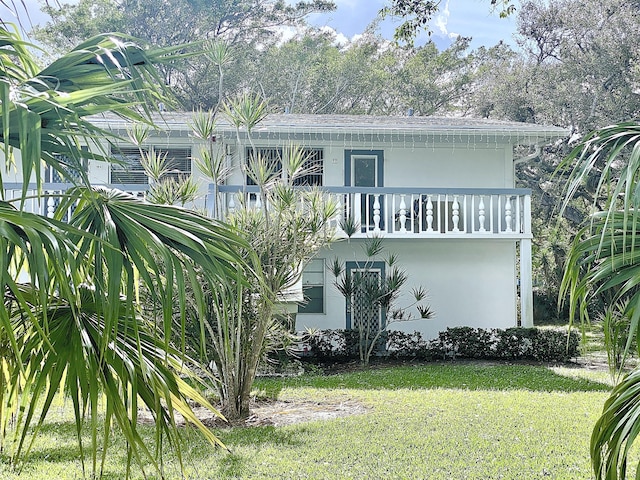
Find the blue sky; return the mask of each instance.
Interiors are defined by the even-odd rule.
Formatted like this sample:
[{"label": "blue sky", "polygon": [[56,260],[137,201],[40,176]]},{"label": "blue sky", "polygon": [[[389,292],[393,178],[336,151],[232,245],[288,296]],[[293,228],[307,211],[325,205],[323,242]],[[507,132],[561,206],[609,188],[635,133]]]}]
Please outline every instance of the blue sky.
[{"label": "blue sky", "polygon": [[[486,46],[490,47],[502,40],[514,46],[513,35],[516,29],[516,21],[514,16],[504,19],[499,18],[498,13],[492,13],[489,0],[441,0],[439,13],[434,17],[430,25],[432,30],[432,39],[441,48],[446,47],[456,35],[473,37],[472,47]],[[385,0],[334,0],[338,7],[336,11],[327,14],[317,15],[312,18],[312,23],[319,26],[326,25],[331,27],[348,38],[360,33],[376,18],[378,12],[385,4]],[[392,38],[394,26],[398,24],[389,19],[380,26],[381,33],[386,37]],[[421,40],[428,38],[424,34]]]},{"label": "blue sky", "polygon": [[[471,36],[473,49],[482,45],[490,47],[502,40],[514,46],[513,35],[516,28],[515,16],[502,20],[497,13],[492,13],[489,0],[441,0],[439,12],[431,22],[432,38],[440,48],[446,47],[456,35]],[[385,4],[385,0],[334,0],[338,7],[336,11],[327,14],[315,15],[310,19],[315,26],[329,26],[350,40],[355,35],[362,33],[368,25],[376,19],[377,13]],[[37,0],[24,0],[31,20],[35,24],[46,22],[46,17],[39,10],[40,6]],[[389,18],[380,25],[380,32],[387,38],[392,38],[395,23]],[[18,17],[27,31],[30,23],[19,0],[15,0],[18,7]],[[16,22],[15,15],[0,7],[0,16],[3,20]],[[428,37],[424,36],[418,42],[423,41]],[[65,2],[74,0],[59,0]],[[296,0],[286,0],[291,3]]]}]

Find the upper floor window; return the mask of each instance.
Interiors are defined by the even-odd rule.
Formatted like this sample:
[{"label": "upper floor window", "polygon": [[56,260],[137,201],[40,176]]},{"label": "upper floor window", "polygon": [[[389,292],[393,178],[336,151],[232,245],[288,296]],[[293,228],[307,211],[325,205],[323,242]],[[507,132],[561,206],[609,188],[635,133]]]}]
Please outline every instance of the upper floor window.
[{"label": "upper floor window", "polygon": [[[136,147],[112,147],[112,156],[117,159],[122,160],[121,164],[111,163],[111,183],[116,184],[149,184],[147,175],[142,164],[141,151]],[[168,171],[162,178],[173,178],[177,179],[182,177],[191,175],[191,148],[177,148],[153,147],[155,154],[165,158],[166,164]],[[142,151],[148,153],[149,148],[143,148]]]},{"label": "upper floor window", "polygon": [[[293,179],[293,185],[298,186],[323,186],[323,150],[318,148],[303,148],[302,153],[305,158],[302,174]],[[258,155],[265,159],[273,170],[281,175],[282,171],[283,148],[257,148],[256,150]],[[247,148],[246,153],[247,165],[254,154],[252,148]],[[255,181],[247,174],[246,185],[256,185]]]},{"label": "upper floor window", "polygon": [[[83,158],[74,160],[67,156],[58,154],[54,156],[59,163],[61,168],[59,170],[54,168],[50,165],[46,166],[44,174],[44,181],[48,183],[73,183],[82,180],[82,172],[87,173],[88,169],[88,162],[87,158]],[[82,151],[87,152],[89,147],[83,146]]]}]

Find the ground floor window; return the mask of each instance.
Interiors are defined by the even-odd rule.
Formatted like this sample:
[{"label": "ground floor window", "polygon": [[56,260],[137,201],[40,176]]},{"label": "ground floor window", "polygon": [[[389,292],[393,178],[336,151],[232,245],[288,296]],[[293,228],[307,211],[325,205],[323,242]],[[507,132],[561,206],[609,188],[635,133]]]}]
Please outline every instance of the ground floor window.
[{"label": "ground floor window", "polygon": [[324,274],[325,268],[324,259],[312,259],[303,272],[303,287],[304,303],[298,306],[298,313],[310,313],[319,314],[324,313],[324,299],[325,281]]}]

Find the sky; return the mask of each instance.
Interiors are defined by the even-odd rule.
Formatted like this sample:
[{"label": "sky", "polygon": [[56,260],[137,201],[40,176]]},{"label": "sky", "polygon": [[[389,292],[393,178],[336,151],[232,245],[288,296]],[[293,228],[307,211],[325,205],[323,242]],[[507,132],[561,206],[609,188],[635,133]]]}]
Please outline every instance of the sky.
[{"label": "sky", "polygon": [[[442,49],[449,45],[457,35],[472,37],[472,49],[483,45],[489,47],[495,45],[501,40],[514,46],[513,34],[516,28],[515,16],[502,20],[497,13],[492,13],[489,0],[441,0],[440,10],[431,22],[432,40]],[[337,10],[326,14],[316,14],[309,19],[312,24],[319,27],[329,26],[346,39],[351,39],[356,35],[360,34],[377,18],[377,13],[385,4],[385,0],[334,0],[337,5]],[[30,24],[46,23],[47,17],[40,12],[38,0],[15,0],[18,18],[27,31]],[[380,25],[380,33],[387,38],[392,38],[394,28],[399,22],[388,19]],[[18,23],[15,14],[0,6],[0,18]],[[418,40],[418,44],[425,41],[427,36],[423,35]],[[26,15],[22,2],[26,5],[29,15]],[[74,0],[59,0],[64,3]],[[286,0],[291,4],[295,0]]]},{"label": "sky", "polygon": [[[499,18],[498,12],[492,13],[489,0],[441,0],[439,11],[431,21],[432,39],[440,48],[445,48],[458,36],[472,37],[472,47],[476,48],[483,45],[488,47],[493,46],[501,40],[514,46],[513,34],[516,30],[515,15],[505,19]],[[336,11],[327,14],[315,15],[311,18],[311,23],[320,26],[329,26],[349,39],[362,32],[376,17],[378,12],[385,4],[385,0],[334,0],[338,7]],[[387,19],[380,27],[382,35],[388,38],[392,37],[395,26],[399,24],[398,20]],[[423,34],[416,43],[424,42],[428,37]]]}]

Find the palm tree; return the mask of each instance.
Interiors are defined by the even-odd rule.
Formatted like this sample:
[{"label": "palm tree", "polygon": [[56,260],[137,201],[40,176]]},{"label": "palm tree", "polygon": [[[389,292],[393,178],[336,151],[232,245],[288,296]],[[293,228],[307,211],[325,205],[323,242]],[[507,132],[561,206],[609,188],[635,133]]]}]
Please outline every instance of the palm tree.
[{"label": "palm tree", "polygon": [[[46,417],[55,394],[64,388],[72,401],[83,466],[86,448],[82,443],[82,434],[89,430],[92,475],[103,473],[98,450],[104,463],[113,423],[118,426],[129,447],[129,462],[150,463],[160,472],[161,439],[166,438],[181,462],[180,433],[174,419],[178,411],[214,444],[220,441],[197,419],[190,406],[191,400],[214,410],[197,389],[198,377],[186,382],[188,357],[170,342],[173,321],[186,317],[185,289],[202,292],[202,277],[210,288],[222,287],[229,277],[236,278],[244,263],[237,250],[248,247],[230,228],[178,207],[145,204],[121,192],[91,187],[80,159],[107,160],[108,152],[97,148],[113,135],[92,125],[89,116],[111,111],[128,120],[150,123],[150,106],[167,99],[154,65],[182,54],[184,47],[159,50],[140,48],[132,39],[112,34],[92,38],[41,70],[29,45],[14,31],[0,27],[0,136],[6,165],[18,159],[23,173],[22,194],[16,199],[0,198],[0,284],[5,298],[0,309],[0,416],[2,438],[13,430],[16,439],[11,458],[16,462],[28,452],[31,440]],[[28,212],[26,205],[45,200],[41,190],[43,165],[55,170],[67,181],[77,185],[61,195],[54,219]],[[153,449],[143,442],[137,428],[138,405],[146,407],[155,420],[158,445]],[[145,311],[154,311],[159,318],[147,318],[138,300],[141,287],[148,293]],[[197,309],[206,310],[202,294],[195,294]],[[74,211],[68,222],[63,221],[65,213]],[[81,145],[91,145],[89,154]],[[35,194],[29,183],[36,183]],[[4,192],[0,173],[0,192]]]},{"label": "palm tree", "polygon": [[[640,123],[630,122],[610,126],[593,132],[583,139],[560,167],[571,168],[565,201],[565,206],[587,179],[595,186],[595,198],[606,198],[606,208],[593,214],[590,221],[571,244],[561,288],[561,299],[568,295],[571,319],[579,315],[582,322],[588,322],[590,300],[603,293],[611,299],[610,308],[618,308],[630,319],[630,324],[625,354],[630,350],[633,338],[639,335],[640,306],[640,210]],[[623,479],[626,475],[628,451],[640,431],[640,368],[636,368],[617,385],[604,406],[602,414],[594,429],[591,440],[591,453],[593,468],[598,479]]]}]

